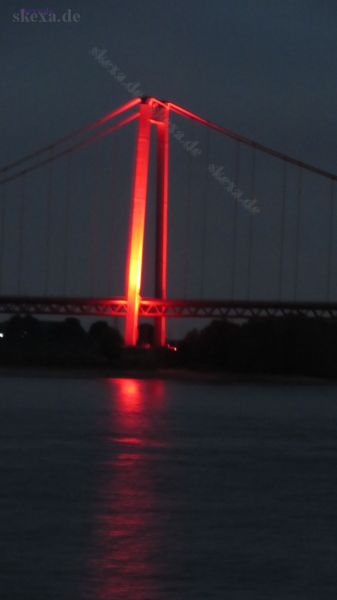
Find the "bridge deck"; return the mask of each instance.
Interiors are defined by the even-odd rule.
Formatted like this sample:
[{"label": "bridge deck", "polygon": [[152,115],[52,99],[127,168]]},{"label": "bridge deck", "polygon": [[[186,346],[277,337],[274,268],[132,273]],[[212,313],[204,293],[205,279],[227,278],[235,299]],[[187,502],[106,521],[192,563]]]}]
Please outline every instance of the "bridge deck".
[{"label": "bridge deck", "polygon": [[[168,318],[219,318],[236,319],[285,317],[290,315],[329,319],[337,319],[337,304],[329,303],[303,302],[242,301],[198,300],[188,300],[174,299],[160,300],[149,298],[141,299],[139,316],[154,318],[164,316]],[[90,299],[86,298],[36,297],[0,296],[0,313],[5,314],[28,315],[100,316],[116,316],[125,317],[127,313],[127,302],[125,298],[106,298]]]}]

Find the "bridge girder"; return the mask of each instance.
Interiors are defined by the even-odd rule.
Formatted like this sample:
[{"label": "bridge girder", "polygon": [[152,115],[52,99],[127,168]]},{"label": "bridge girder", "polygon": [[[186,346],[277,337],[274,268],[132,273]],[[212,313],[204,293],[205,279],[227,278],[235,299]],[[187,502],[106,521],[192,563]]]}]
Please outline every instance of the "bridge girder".
[{"label": "bridge girder", "polygon": [[[140,299],[139,312],[139,317],[158,318],[194,318],[242,320],[253,319],[267,319],[291,316],[301,316],[324,319],[337,320],[337,304],[306,302],[301,303],[289,302],[247,301],[190,300],[168,299],[163,300],[150,298]],[[0,298],[0,314],[29,315],[87,316],[110,317],[127,317],[127,298],[96,299],[76,298],[51,298],[7,296]]]}]

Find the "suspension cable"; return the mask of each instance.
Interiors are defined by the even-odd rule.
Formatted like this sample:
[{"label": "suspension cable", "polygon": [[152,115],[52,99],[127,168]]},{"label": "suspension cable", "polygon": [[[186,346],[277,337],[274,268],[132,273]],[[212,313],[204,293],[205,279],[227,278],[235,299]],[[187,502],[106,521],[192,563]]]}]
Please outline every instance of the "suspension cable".
[{"label": "suspension cable", "polygon": [[185,229],[186,234],[184,237],[185,242],[184,253],[183,276],[183,296],[186,300],[187,286],[188,272],[190,237],[190,223],[191,201],[191,156],[192,155],[188,154],[187,163],[187,174],[186,197],[186,206]]},{"label": "suspension cable", "polygon": [[74,130],[65,136],[48,145],[13,162],[1,168],[0,169],[0,173],[6,172],[45,153],[49,153],[50,151],[67,142],[74,137],[86,133],[129,110],[141,102],[141,98],[135,98],[135,99],[127,103],[92,123],[87,124]]},{"label": "suspension cable", "polygon": [[[209,189],[209,180],[210,180],[208,167],[205,172],[203,195],[202,218],[202,227],[201,250],[201,258],[202,264],[201,275],[200,298],[204,298],[204,288],[205,266],[206,245],[206,241],[208,229],[208,213],[209,201],[208,197]],[[206,129],[206,165],[209,166],[210,142],[210,129]]]},{"label": "suspension cable", "polygon": [[[51,224],[51,209],[52,205],[53,185],[53,171],[54,165],[53,161],[50,161],[49,171],[48,176],[47,201],[46,211],[45,248],[45,269],[44,292],[46,297],[48,295],[49,285],[49,262],[50,246]],[[52,154],[53,150],[52,148],[49,154]]]},{"label": "suspension cable", "polygon": [[335,212],[334,209],[335,183],[331,180],[330,189],[329,216],[329,225],[328,248],[328,258],[327,281],[326,285],[327,291],[327,301],[331,301],[331,283],[332,265],[333,251],[334,215]]},{"label": "suspension cable", "polygon": [[[249,300],[251,297],[251,276],[253,257],[254,229],[254,224],[255,220],[251,211],[249,215],[248,232],[248,269],[247,296]],[[252,200],[254,200],[255,192],[256,165],[256,149],[252,147],[252,161],[251,184],[250,195]]]},{"label": "suspension cable", "polygon": [[[110,202],[109,203],[109,207],[112,212],[110,222],[111,226],[109,239],[111,240],[111,244],[109,252],[109,256],[113,257],[117,251],[116,245],[114,249],[114,244],[116,244],[116,220],[114,211],[115,209],[115,204]],[[113,197],[113,191],[116,184],[116,177],[113,168],[111,171],[112,175],[109,181],[110,189],[108,189],[108,193],[110,193],[110,197]],[[111,285],[110,289],[107,293],[111,294],[114,288],[115,276],[115,272],[111,265],[109,271],[111,274],[110,285]]]},{"label": "suspension cable", "polygon": [[[233,224],[232,247],[232,262],[231,285],[231,297],[234,301],[235,297],[236,278],[237,246],[237,239],[238,217],[238,203],[235,197],[233,201]],[[235,185],[238,187],[239,180],[240,174],[240,156],[241,150],[239,141],[237,141],[233,172],[233,177]]]},{"label": "suspension cable", "polygon": [[65,198],[65,214],[64,247],[63,262],[64,260],[63,277],[63,293],[65,297],[67,294],[68,277],[69,259],[69,226],[70,214],[70,209],[72,198],[71,193],[72,185],[71,187],[72,180],[71,176],[72,168],[72,154],[69,154],[67,158],[66,169],[65,181],[66,185]]},{"label": "suspension cable", "polygon": [[0,290],[2,291],[4,287],[4,263],[5,241],[5,226],[7,207],[7,186],[3,186],[2,191],[1,197],[0,216]]},{"label": "suspension cable", "polygon": [[96,152],[94,160],[94,174],[93,191],[91,195],[91,219],[90,252],[90,285],[92,297],[95,297],[95,293],[97,286],[97,270],[96,266],[97,256],[97,227],[99,208],[101,205],[101,191],[102,193],[101,179],[98,174],[99,170],[100,158],[98,152],[98,148],[96,148]]},{"label": "suspension cable", "polygon": [[297,300],[298,288],[299,267],[300,255],[300,245],[301,223],[301,211],[302,199],[303,177],[303,171],[301,168],[299,171],[298,186],[297,203],[296,226],[295,251],[295,265],[294,288],[294,297],[295,301]]},{"label": "suspension cable", "polygon": [[281,209],[281,220],[280,237],[280,241],[279,248],[280,246],[279,262],[280,260],[279,269],[279,283],[278,296],[281,301],[283,293],[283,270],[285,242],[286,213],[286,202],[287,180],[287,164],[284,160],[283,162],[282,186]]},{"label": "suspension cable", "polygon": [[223,127],[213,122],[203,118],[198,115],[179,106],[173,103],[169,102],[168,107],[176,113],[200,123],[227,137],[231,138],[246,145],[254,148],[264,153],[292,164],[305,170],[307,170],[327,178],[337,181],[337,174],[332,173],[305,162],[296,159],[290,156],[275,150],[271,148],[239,134],[229,129]]},{"label": "suspension cable", "polygon": [[18,279],[17,283],[18,295],[20,295],[22,291],[22,282],[23,260],[24,232],[25,226],[25,206],[26,184],[26,179],[24,176],[21,181],[20,209],[19,212],[19,237],[18,260]]},{"label": "suspension cable", "polygon": [[35,170],[70,153],[78,150],[86,146],[91,143],[103,138],[112,133],[118,129],[131,122],[137,119],[139,115],[136,113],[117,124],[112,126],[107,129],[68,148],[50,157],[39,162],[34,165],[5,178],[0,181],[0,185],[16,179],[19,177]]}]

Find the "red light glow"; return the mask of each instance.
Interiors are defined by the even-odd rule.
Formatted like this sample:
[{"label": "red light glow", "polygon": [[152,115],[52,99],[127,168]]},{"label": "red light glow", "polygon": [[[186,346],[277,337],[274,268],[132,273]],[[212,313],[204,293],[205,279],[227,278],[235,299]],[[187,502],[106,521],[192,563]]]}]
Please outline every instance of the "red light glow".
[{"label": "red light glow", "polygon": [[[157,124],[157,212],[156,235],[156,271],[155,294],[158,299],[165,299],[167,291],[167,256],[168,234],[168,194],[169,172],[169,112],[167,108],[162,111],[162,119]],[[160,317],[155,320],[154,326],[155,328],[155,345],[162,348],[166,342],[166,321],[165,317]]]},{"label": "red light glow", "polygon": [[[148,180],[150,141],[151,125],[155,124],[157,128],[157,212],[156,235],[156,255],[155,259],[156,271],[155,286],[156,298],[163,300],[166,296],[167,262],[168,192],[169,154],[169,130],[168,126],[169,112],[167,105],[153,98],[149,98],[140,105],[136,151],[135,170],[130,219],[128,246],[128,255],[126,269],[126,283],[127,311],[125,329],[125,346],[135,346],[137,342],[138,330],[138,319],[140,303],[141,283],[143,252]],[[166,319],[163,315],[155,319],[155,346],[164,346],[166,341]],[[158,105],[162,107],[161,113],[157,119],[154,110]]]},{"label": "red light glow", "polygon": [[136,407],[140,403],[141,392],[139,388],[139,382],[134,379],[124,379],[122,378],[113,380],[118,390],[118,399],[119,403],[124,410],[128,410]]},{"label": "red light glow", "polygon": [[149,154],[150,147],[151,111],[151,107],[146,103],[142,103],[140,107],[137,141],[135,171],[131,209],[128,248],[128,255],[126,268],[127,306],[127,312],[125,328],[125,344],[131,346],[135,346],[137,341],[138,327],[138,320],[142,266],[145,222],[148,178]]},{"label": "red light glow", "polygon": [[175,352],[179,351],[178,350],[177,346],[168,344],[166,346],[168,350]]}]

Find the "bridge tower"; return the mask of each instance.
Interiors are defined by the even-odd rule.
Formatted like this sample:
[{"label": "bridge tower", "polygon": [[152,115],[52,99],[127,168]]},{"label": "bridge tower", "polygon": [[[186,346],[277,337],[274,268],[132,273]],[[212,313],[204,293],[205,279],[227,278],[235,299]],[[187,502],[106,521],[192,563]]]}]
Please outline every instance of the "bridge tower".
[{"label": "bridge tower", "polygon": [[[169,109],[167,105],[153,98],[142,98],[139,110],[139,114],[131,205],[128,239],[128,251],[126,265],[126,285],[127,313],[125,321],[125,328],[124,341],[127,346],[136,346],[138,334],[138,322],[141,286],[143,253],[148,185],[151,133],[152,125],[156,127],[157,137],[157,187],[156,220],[155,282],[155,298],[160,299],[166,299],[167,273],[167,255],[168,195],[169,143]],[[155,346],[164,346],[166,342],[166,320],[165,316],[154,318]]]}]

